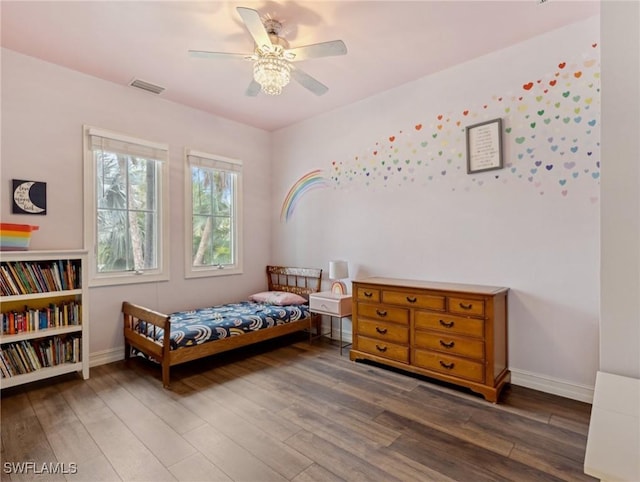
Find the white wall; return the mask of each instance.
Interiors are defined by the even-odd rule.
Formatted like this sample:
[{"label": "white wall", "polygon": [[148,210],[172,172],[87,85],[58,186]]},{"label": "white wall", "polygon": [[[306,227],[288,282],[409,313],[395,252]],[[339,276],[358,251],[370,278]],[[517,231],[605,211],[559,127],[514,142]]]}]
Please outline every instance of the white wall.
[{"label": "white wall", "polygon": [[[270,262],[270,222],[269,215],[270,185],[263,180],[270,178],[270,138],[269,133],[166,101],[152,94],[107,82],[4,49],[2,53],[2,146],[1,220],[5,222],[36,224],[41,228],[32,235],[31,250],[83,248],[83,176],[82,125],[87,124],[170,145],[170,223],[173,227],[170,240],[170,282],[90,289],[90,347],[92,358],[124,355],[119,348],[123,346],[120,306],[123,300],[133,301],[164,312],[241,299],[255,290],[266,288],[265,266]],[[183,152],[187,147],[244,161],[244,275],[184,280],[184,183]],[[13,178],[47,182],[47,216],[12,215],[8,204],[10,184]]]},{"label": "white wall", "polygon": [[584,473],[602,480],[640,480],[640,436],[640,165],[640,44],[640,3],[625,1],[606,1],[601,4],[601,35],[603,47],[602,76],[603,93],[602,112],[603,125],[602,132],[603,156],[601,218],[601,286],[600,365],[596,385],[584,462]]},{"label": "white wall", "polygon": [[[589,400],[598,366],[599,262],[600,61],[599,19],[595,17],[400,87],[273,133],[274,205],[272,210],[274,262],[325,267],[332,258],[348,259],[353,279],[373,275],[509,286],[509,354],[515,382],[582,399]],[[504,120],[504,169],[471,175],[466,174],[464,126],[499,117]],[[295,208],[289,217],[280,218],[281,207]],[[285,202],[293,194],[294,203]]]},{"label": "white wall", "polygon": [[640,4],[636,2],[603,1],[601,8],[603,46],[603,113],[603,153],[601,255],[601,286],[600,371],[640,379],[640,135],[640,30]]}]

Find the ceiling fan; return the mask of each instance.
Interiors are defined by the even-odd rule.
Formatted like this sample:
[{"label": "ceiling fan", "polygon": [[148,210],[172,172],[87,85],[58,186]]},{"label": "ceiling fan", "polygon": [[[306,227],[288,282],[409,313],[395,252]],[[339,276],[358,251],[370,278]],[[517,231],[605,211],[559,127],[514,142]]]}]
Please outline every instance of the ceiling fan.
[{"label": "ceiling fan", "polygon": [[255,43],[255,51],[251,54],[247,54],[189,50],[190,56],[201,58],[240,58],[254,62],[253,69],[253,78],[246,91],[247,96],[256,96],[261,90],[268,95],[279,95],[284,87],[289,83],[291,77],[307,89],[319,96],[327,92],[328,88],[320,82],[294,65],[293,62],[315,58],[347,54],[347,48],[342,40],[329,41],[289,49],[289,42],[279,35],[282,28],[282,22],[269,18],[263,21],[257,11],[246,7],[237,7],[238,12],[246,26]]}]

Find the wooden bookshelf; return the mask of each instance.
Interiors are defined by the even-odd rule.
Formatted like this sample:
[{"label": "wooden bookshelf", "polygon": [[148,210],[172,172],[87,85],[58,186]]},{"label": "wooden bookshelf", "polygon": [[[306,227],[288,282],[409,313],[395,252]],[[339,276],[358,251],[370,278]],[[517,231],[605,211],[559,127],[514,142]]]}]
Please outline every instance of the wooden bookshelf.
[{"label": "wooden bookshelf", "polygon": [[0,297],[2,317],[0,340],[0,373],[0,388],[6,388],[72,372],[80,372],[85,380],[89,377],[88,296],[86,282],[87,255],[85,251],[59,251],[0,252]]}]

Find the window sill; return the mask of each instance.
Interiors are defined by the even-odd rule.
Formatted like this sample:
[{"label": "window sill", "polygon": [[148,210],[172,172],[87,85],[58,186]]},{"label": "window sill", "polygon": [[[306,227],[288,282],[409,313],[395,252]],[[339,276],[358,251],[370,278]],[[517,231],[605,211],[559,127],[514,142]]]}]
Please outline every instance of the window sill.
[{"label": "window sill", "polygon": [[169,281],[169,275],[164,273],[157,274],[118,274],[95,277],[89,281],[89,287],[111,286],[135,284],[157,282],[164,282]]},{"label": "window sill", "polygon": [[190,267],[192,268],[187,268],[185,275],[185,279],[197,278],[214,277],[234,275],[239,275],[244,273],[241,267],[216,268],[214,267],[202,267],[201,269]]}]

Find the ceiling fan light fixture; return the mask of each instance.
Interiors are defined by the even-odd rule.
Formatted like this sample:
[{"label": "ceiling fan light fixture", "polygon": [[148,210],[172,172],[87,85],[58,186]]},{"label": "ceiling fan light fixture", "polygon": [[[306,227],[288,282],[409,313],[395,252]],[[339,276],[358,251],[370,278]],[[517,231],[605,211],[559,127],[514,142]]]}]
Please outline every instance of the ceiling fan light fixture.
[{"label": "ceiling fan light fixture", "polygon": [[279,56],[271,55],[267,55],[257,59],[254,64],[253,70],[254,80],[260,84],[263,92],[269,95],[277,95],[281,94],[283,88],[290,82],[291,76],[291,67],[288,61]]},{"label": "ceiling fan light fixture", "polygon": [[290,49],[288,41],[279,35],[283,23],[272,18],[262,19],[258,11],[245,7],[235,7],[239,14],[254,42],[254,50],[252,54],[246,54],[222,52],[195,50],[189,50],[190,56],[202,58],[241,58],[254,62],[253,69],[253,78],[245,92],[246,96],[255,97],[260,91],[269,95],[279,95],[292,78],[302,86],[316,95],[320,96],[328,92],[329,88],[299,68],[293,66],[293,62],[297,61],[330,56],[344,55],[348,52],[346,46],[342,40],[329,41],[307,45]]}]

